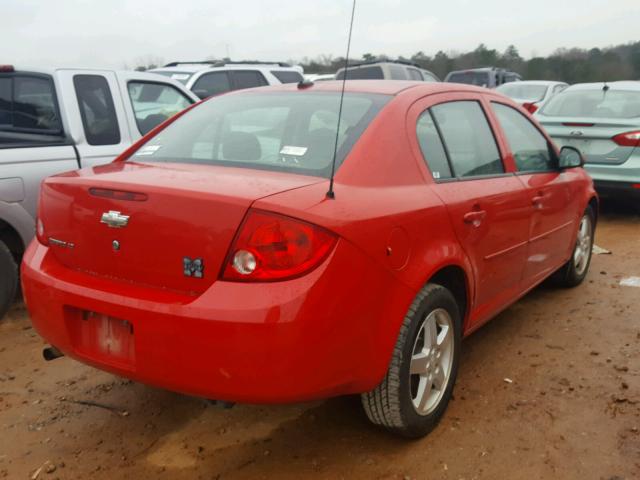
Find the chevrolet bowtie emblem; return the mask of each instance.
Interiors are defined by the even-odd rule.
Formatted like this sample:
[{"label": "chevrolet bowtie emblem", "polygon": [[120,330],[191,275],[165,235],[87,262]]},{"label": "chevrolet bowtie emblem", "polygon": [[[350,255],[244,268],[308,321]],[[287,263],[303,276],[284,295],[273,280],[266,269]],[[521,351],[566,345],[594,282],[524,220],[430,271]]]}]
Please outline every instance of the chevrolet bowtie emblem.
[{"label": "chevrolet bowtie emblem", "polygon": [[109,211],[102,214],[101,220],[100,222],[105,224],[112,228],[122,228],[127,226],[130,217],[126,215],[122,215],[119,211]]}]

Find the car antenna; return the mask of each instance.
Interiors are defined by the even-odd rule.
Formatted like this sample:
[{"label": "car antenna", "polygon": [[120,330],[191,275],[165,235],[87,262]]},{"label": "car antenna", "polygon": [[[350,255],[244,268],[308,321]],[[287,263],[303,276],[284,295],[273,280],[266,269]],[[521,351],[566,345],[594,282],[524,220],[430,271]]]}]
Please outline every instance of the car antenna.
[{"label": "car antenna", "polygon": [[345,59],[344,74],[342,85],[340,98],[335,140],[329,188],[325,196],[330,199],[335,199],[334,184],[335,169],[337,156],[339,136],[344,97],[349,63],[349,59],[353,26],[356,6],[356,0],[353,0],[350,25],[348,39],[347,50]]}]

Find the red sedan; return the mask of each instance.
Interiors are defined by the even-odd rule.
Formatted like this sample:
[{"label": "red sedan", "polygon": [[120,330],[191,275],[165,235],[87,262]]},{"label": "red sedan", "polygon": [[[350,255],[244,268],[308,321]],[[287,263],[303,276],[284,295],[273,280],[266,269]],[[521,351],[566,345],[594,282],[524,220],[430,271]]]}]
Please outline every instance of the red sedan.
[{"label": "red sedan", "polygon": [[[339,122],[340,83],[330,82],[272,87],[242,91],[207,100],[156,129],[111,164],[51,177],[42,186],[36,239],[28,249],[22,267],[23,290],[35,328],[54,348],[47,350],[49,358],[64,354],[101,369],[166,389],[232,402],[269,403],[299,401],[359,393],[370,420],[405,436],[423,436],[439,422],[453,391],[462,339],[550,276],[565,287],[581,284],[589,268],[598,203],[590,178],[583,170],[581,153],[568,147],[559,152],[534,119],[510,100],[489,90],[459,85],[385,81],[349,81]],[[335,185],[328,196],[335,147]]]}]

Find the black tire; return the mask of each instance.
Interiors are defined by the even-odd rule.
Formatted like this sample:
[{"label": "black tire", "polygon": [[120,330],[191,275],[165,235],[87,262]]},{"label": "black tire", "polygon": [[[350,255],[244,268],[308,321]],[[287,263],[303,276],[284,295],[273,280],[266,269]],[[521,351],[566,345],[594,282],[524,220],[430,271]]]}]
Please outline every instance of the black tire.
[{"label": "black tire", "polygon": [[[553,275],[551,279],[554,285],[563,288],[570,288],[578,286],[583,282],[587,275],[589,270],[592,254],[592,249],[594,240],[595,224],[595,214],[591,206],[588,206],[581,218],[581,225],[584,218],[588,218],[590,226],[590,232],[587,251],[586,265],[582,268],[578,268],[574,259],[576,252],[579,248],[584,248],[584,246],[581,247],[579,239],[576,239],[576,243],[570,259]],[[579,225],[578,231],[581,230]]]},{"label": "black tire", "polygon": [[0,320],[2,319],[15,299],[18,285],[18,267],[12,254],[4,242],[0,241]]},{"label": "black tire", "polygon": [[[362,394],[361,398],[364,409],[370,421],[404,437],[417,438],[424,436],[434,429],[442,417],[450,400],[457,375],[460,354],[462,321],[459,308],[452,293],[444,287],[436,284],[428,284],[417,295],[405,317],[394,349],[388,370],[383,380],[373,391]],[[423,378],[410,372],[411,362],[422,327],[430,314],[442,310],[449,314],[452,325],[452,347],[450,372],[443,388],[434,388],[438,399],[429,412],[418,413],[418,408],[414,406],[414,390],[416,386],[416,376],[419,383]]]}]

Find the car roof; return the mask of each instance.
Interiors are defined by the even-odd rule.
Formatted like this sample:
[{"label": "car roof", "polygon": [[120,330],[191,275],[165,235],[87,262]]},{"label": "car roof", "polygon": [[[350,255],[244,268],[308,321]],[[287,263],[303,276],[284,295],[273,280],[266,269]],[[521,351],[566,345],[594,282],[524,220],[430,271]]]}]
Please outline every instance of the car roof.
[{"label": "car roof", "polygon": [[510,85],[538,85],[542,86],[563,85],[567,85],[566,82],[555,81],[533,80],[525,80],[523,81],[506,83],[498,87],[498,88]]},{"label": "car roof", "polygon": [[[484,88],[469,85],[438,82],[410,81],[402,80],[347,80],[344,84],[346,93],[358,93],[379,94],[396,96],[408,90],[425,95],[450,92],[454,91],[459,92],[471,92],[485,94],[491,94],[492,92]],[[344,81],[322,81],[311,85],[301,89],[294,83],[260,87],[249,90],[253,91],[297,91],[304,90],[320,92],[341,92]],[[248,90],[240,90],[232,93],[242,92]]]},{"label": "car roof", "polygon": [[635,90],[640,91],[640,81],[616,81],[614,82],[605,82],[588,83],[576,84],[569,87],[566,91],[571,90],[571,91],[578,90],[602,90],[606,84],[611,90]]}]

